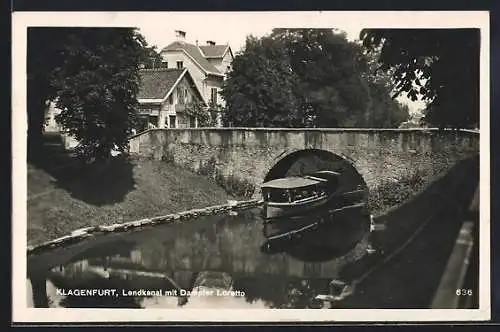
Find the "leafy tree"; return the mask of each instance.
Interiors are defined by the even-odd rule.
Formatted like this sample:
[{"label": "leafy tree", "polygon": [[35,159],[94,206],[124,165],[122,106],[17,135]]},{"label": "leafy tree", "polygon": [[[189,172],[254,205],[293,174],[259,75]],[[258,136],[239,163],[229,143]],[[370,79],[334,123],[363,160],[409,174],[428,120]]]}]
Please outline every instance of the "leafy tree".
[{"label": "leafy tree", "polygon": [[[237,114],[238,121],[232,121],[234,125],[255,126],[259,117],[273,119],[273,121],[261,121],[260,123],[267,126],[354,127],[371,127],[396,126],[406,119],[404,110],[399,103],[391,100],[389,95],[393,82],[387,74],[379,73],[373,76],[374,56],[364,54],[364,48],[360,44],[348,41],[344,33],[336,33],[330,29],[274,29],[270,35],[261,39],[249,38],[245,51],[235,59],[233,69],[222,93],[224,98],[228,101],[226,114],[230,117]],[[270,75],[276,72],[280,75]]]},{"label": "leafy tree", "polygon": [[146,44],[144,38],[133,29],[129,28],[33,28],[28,31],[28,100],[29,124],[28,145],[32,151],[39,147],[46,100],[55,100],[57,107],[63,111],[55,119],[68,134],[80,141],[78,153],[86,159],[108,159],[113,148],[124,152],[128,144],[127,140],[136,117],[136,97],[139,82],[138,69],[140,61],[144,58],[144,48]]},{"label": "leafy tree", "polygon": [[187,104],[185,110],[185,114],[196,118],[198,122],[198,127],[215,127],[217,124],[217,118],[219,111],[219,106],[215,105],[211,105],[210,104],[208,108],[204,103],[196,102],[192,102]]},{"label": "leafy tree", "polygon": [[285,43],[293,70],[299,78],[300,83],[297,92],[300,96],[302,107],[312,113],[314,118],[313,125],[330,127],[343,126],[354,126],[359,125],[357,119],[359,113],[363,111],[368,101],[368,88],[361,79],[360,73],[366,69],[366,61],[360,56],[362,49],[358,44],[348,42],[344,33],[336,33],[331,29],[274,29],[270,37]]},{"label": "leafy tree", "polygon": [[143,51],[140,62],[140,67],[146,69],[164,68],[166,67],[159,52],[158,52],[156,44],[152,46],[147,46],[143,48]]},{"label": "leafy tree", "polygon": [[383,71],[392,70],[392,76],[396,84],[394,97],[405,92],[409,98],[416,101],[419,95],[427,104],[425,119],[429,124],[436,125],[440,127],[465,127],[478,125],[479,119],[479,66],[480,34],[479,29],[366,29],[361,32],[360,37],[367,48],[372,49],[381,47],[379,62],[379,69]]},{"label": "leafy tree", "polygon": [[302,118],[298,113],[298,101],[293,89],[296,83],[296,77],[292,71],[287,53],[280,42],[267,37],[259,39],[251,36],[246,39],[245,52],[235,57],[232,65],[233,69],[229,74],[221,93],[226,102],[226,110],[223,116],[224,122],[236,126],[269,127],[285,125],[290,126],[299,126],[302,122]]},{"label": "leafy tree", "polygon": [[29,27],[27,35],[27,101],[28,123],[28,155],[33,156],[36,152],[40,151],[43,127],[45,120],[45,110],[47,106],[47,101],[54,98],[56,94],[56,89],[52,83],[51,75],[54,70],[63,60],[61,49],[67,38],[67,30],[59,28],[37,28]]},{"label": "leafy tree", "polygon": [[397,127],[403,122],[409,120],[409,108],[390,96],[395,93],[395,82],[392,76],[394,70],[380,71],[378,61],[380,54],[381,48],[369,51],[362,51],[367,63],[367,70],[361,73],[362,79],[368,83],[370,95],[368,106],[366,108],[366,126],[377,128],[378,127]]}]

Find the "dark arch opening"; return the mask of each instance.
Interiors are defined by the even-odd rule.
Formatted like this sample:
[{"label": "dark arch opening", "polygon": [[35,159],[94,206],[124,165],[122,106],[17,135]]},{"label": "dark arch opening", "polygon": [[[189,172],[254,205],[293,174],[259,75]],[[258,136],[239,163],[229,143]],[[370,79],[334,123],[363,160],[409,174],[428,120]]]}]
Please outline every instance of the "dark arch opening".
[{"label": "dark arch opening", "polygon": [[363,189],[367,190],[367,185],[363,178],[351,162],[340,156],[326,150],[314,149],[305,149],[291,153],[280,160],[272,167],[264,178],[264,182],[279,178],[291,176],[298,176],[322,170],[331,170],[341,173],[340,181],[339,185],[345,190]]},{"label": "dark arch opening", "polygon": [[[308,236],[305,233],[300,242],[303,244],[296,248],[297,241],[292,241],[294,245],[290,246],[287,240],[283,243],[294,256],[304,255],[313,256],[320,260],[330,255],[341,255],[345,250],[349,250],[364,237],[369,230],[370,218],[368,204],[368,188],[366,183],[351,161],[347,159],[328,151],[316,149],[306,149],[294,152],[279,160],[269,171],[265,178],[265,182],[284,177],[299,176],[326,170],[334,171],[340,173],[334,200],[328,201],[328,206],[322,207],[307,213],[302,219],[289,220],[285,218],[279,218],[267,221],[263,230],[265,238],[269,239],[280,238],[312,223],[320,216],[324,216],[325,224]],[[332,211],[337,209],[341,210],[346,207],[351,207],[345,212],[337,212],[332,219]],[[351,193],[361,191],[361,195]],[[314,253],[309,255],[311,247]],[[280,244],[276,249],[280,250]]]}]

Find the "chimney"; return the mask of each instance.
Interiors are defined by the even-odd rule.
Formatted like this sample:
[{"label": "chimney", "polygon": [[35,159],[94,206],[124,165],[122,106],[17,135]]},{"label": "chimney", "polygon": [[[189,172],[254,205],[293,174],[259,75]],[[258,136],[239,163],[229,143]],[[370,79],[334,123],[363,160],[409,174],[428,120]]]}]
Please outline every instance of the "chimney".
[{"label": "chimney", "polygon": [[217,44],[213,41],[209,40],[207,42],[206,40],[206,44],[209,46],[213,46]]},{"label": "chimney", "polygon": [[186,33],[187,32],[179,30],[175,30],[175,35],[177,40],[182,41],[186,40],[185,39]]}]

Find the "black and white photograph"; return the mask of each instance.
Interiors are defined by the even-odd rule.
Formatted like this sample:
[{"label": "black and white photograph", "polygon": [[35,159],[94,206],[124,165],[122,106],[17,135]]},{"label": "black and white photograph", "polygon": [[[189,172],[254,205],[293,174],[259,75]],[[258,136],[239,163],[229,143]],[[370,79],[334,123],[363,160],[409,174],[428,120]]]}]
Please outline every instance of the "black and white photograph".
[{"label": "black and white photograph", "polygon": [[46,12],[13,14],[13,254],[13,319],[24,322],[245,321],[441,321],[486,320],[490,318],[489,197],[489,12],[325,12]]}]

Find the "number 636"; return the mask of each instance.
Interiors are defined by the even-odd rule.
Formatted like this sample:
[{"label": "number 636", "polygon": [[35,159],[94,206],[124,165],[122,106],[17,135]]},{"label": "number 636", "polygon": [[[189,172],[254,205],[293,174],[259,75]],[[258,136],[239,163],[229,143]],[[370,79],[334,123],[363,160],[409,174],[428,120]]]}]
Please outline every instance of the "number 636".
[{"label": "number 636", "polygon": [[456,291],[456,295],[459,296],[472,296],[473,293],[471,289],[457,289]]}]

